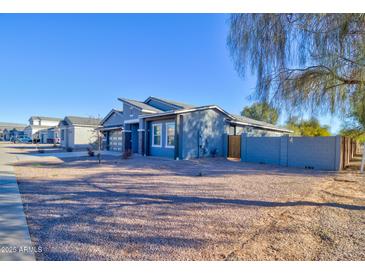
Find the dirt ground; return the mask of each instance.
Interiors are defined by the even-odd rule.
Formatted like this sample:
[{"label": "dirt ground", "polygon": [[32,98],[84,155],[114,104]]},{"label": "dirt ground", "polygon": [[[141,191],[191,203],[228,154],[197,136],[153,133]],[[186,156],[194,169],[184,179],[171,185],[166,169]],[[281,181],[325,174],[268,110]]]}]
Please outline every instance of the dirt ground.
[{"label": "dirt ground", "polygon": [[188,161],[176,161],[136,157],[128,160],[113,158],[103,159],[101,166],[89,158],[61,160],[42,159],[38,162],[18,162],[15,168],[33,244],[42,246],[44,252],[37,255],[37,260],[365,260],[365,178],[356,173],[344,173],[340,174],[281,168],[267,165],[259,165],[216,159]]}]

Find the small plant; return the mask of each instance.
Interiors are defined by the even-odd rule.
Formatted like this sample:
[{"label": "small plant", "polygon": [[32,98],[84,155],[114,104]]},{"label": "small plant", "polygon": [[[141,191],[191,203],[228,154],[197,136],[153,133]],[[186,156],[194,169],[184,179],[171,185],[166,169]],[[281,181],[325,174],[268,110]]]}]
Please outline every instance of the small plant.
[{"label": "small plant", "polygon": [[124,158],[122,159],[126,159],[125,160],[131,157],[132,156],[132,152],[131,149],[126,149],[123,153],[122,157]]},{"label": "small plant", "polygon": [[201,171],[199,171],[197,175],[198,177],[202,177],[203,176],[203,172]]},{"label": "small plant", "polygon": [[73,148],[69,147],[67,147],[66,150],[68,152],[73,152]]},{"label": "small plant", "polygon": [[94,157],[95,155],[95,153],[91,147],[90,147],[86,150],[88,151],[88,155],[91,157]]},{"label": "small plant", "polygon": [[44,149],[38,149],[38,153],[42,154],[45,153]]}]

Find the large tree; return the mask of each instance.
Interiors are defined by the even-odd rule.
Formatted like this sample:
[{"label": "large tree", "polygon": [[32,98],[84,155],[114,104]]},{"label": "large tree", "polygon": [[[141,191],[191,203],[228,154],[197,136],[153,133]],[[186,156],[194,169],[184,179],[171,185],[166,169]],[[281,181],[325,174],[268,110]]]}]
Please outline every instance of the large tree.
[{"label": "large tree", "polygon": [[245,106],[240,115],[244,116],[257,120],[258,120],[273,124],[276,124],[279,116],[279,114],[277,110],[269,105],[269,104],[265,102],[263,103],[255,103],[250,106]]},{"label": "large tree", "polygon": [[230,18],[230,30],[228,38],[228,44],[236,69],[241,76],[245,76],[249,67],[257,76],[257,82],[255,94],[258,99],[271,102],[278,105],[286,105],[289,110],[307,110],[340,113],[348,109],[351,101],[356,96],[363,96],[365,91],[365,14],[233,14]]},{"label": "large tree", "polygon": [[355,139],[361,142],[365,142],[365,93],[359,93],[361,94],[356,93],[350,103],[350,110],[347,119],[346,118],[340,133],[341,135],[350,137]]},{"label": "large tree", "polygon": [[[357,101],[365,99],[365,14],[233,14],[230,19],[230,32],[228,38],[228,45],[239,75],[244,76],[248,67],[257,74],[256,97],[263,101],[268,101],[278,105],[286,105],[287,109],[294,111],[302,109],[335,113],[343,113],[357,111],[361,111],[361,102]],[[365,145],[362,159],[361,171],[363,171],[365,164]],[[365,129],[365,121],[360,118],[359,123]]]},{"label": "large tree", "polygon": [[330,136],[331,134],[327,125],[321,125],[317,119],[316,118],[312,118],[308,120],[299,119],[299,118],[294,116],[289,118],[286,124],[287,128],[292,130],[293,131],[293,135],[302,136]]}]

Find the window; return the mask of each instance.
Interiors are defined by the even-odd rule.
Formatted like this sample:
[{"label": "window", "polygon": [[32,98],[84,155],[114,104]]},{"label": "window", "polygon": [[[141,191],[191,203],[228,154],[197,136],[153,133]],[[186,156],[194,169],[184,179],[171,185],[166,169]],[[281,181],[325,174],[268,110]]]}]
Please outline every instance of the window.
[{"label": "window", "polygon": [[65,130],[62,130],[61,133],[61,140],[64,141],[65,137]]},{"label": "window", "polygon": [[155,147],[161,147],[162,145],[161,139],[161,135],[162,129],[161,131],[162,125],[160,124],[155,124],[153,125],[152,126],[152,136],[153,140],[152,141],[152,146]]},{"label": "window", "polygon": [[166,123],[166,147],[170,148],[174,148],[175,140],[175,123]]}]

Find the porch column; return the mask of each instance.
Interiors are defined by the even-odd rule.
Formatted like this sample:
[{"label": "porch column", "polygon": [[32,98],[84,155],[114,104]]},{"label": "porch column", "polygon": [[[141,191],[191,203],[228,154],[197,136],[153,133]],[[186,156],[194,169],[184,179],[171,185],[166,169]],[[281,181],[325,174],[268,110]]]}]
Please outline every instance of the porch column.
[{"label": "porch column", "polygon": [[181,159],[180,146],[180,134],[181,136],[180,130],[180,126],[182,118],[182,116],[181,115],[177,115],[175,121],[175,134],[174,143],[175,141],[174,148],[174,159],[177,160]]},{"label": "porch column", "polygon": [[148,156],[149,154],[149,131],[148,122],[146,121],[144,121],[144,129],[145,129],[143,133],[144,133],[144,149],[143,156]]}]

